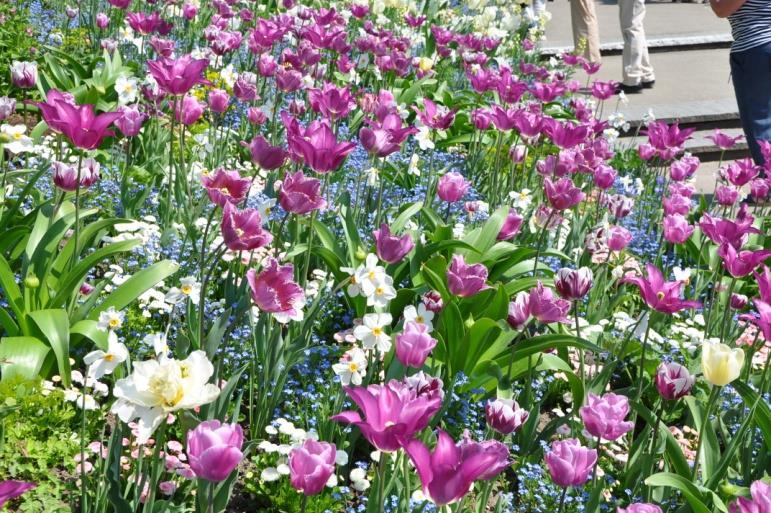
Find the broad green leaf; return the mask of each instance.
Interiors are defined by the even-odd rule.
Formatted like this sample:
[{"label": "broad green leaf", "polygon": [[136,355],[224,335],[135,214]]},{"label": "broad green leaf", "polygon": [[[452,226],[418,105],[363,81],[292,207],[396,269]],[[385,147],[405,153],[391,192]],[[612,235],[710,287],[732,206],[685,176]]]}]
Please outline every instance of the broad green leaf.
[{"label": "broad green leaf", "polygon": [[19,337],[8,337],[0,339],[0,372],[3,380],[16,376],[29,380],[33,379],[39,375],[50,349],[46,344],[36,338],[27,336]]},{"label": "broad green leaf", "polygon": [[763,438],[767,448],[771,452],[771,409],[766,401],[758,399],[758,394],[748,385],[740,380],[735,380],[732,385],[742,398],[747,406],[751,408],[757,404],[754,419],[760,429],[763,433]]},{"label": "broad green leaf", "polygon": [[71,335],[80,335],[90,340],[101,350],[106,351],[108,347],[108,335],[107,331],[98,328],[98,322],[95,320],[87,320],[89,319],[76,322],[71,328],[70,331]]},{"label": "broad green leaf", "polygon": [[50,309],[30,312],[29,315],[47,339],[56,357],[59,374],[65,387],[70,387],[70,377],[71,373],[69,359],[69,319],[66,311],[62,309]]},{"label": "broad green leaf", "polygon": [[701,470],[704,481],[708,480],[715,470],[718,464],[720,457],[720,446],[712,423],[709,418],[705,418],[706,402],[702,403],[698,402],[694,396],[689,396],[684,399],[693,418],[697,432],[701,433],[702,439],[701,458]]},{"label": "broad green leaf", "polygon": [[677,474],[665,472],[661,472],[648,477],[644,483],[650,486],[667,487],[675,488],[681,492],[695,513],[711,513],[709,508],[705,505],[701,491],[688,479]]},{"label": "broad green leaf", "polygon": [[392,222],[390,228],[392,232],[397,233],[401,231],[406,225],[410,218],[419,212],[422,208],[422,202],[414,202],[405,208]]}]

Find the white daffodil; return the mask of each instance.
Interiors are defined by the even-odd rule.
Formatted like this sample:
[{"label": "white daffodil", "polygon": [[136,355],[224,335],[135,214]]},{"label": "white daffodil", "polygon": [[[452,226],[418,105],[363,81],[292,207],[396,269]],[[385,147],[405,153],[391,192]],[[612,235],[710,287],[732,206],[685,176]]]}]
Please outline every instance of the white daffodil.
[{"label": "white daffodil", "polygon": [[341,267],[340,271],[345,273],[350,276],[349,283],[347,287],[346,292],[350,297],[355,297],[359,295],[361,291],[360,284],[357,279],[357,269],[349,267]]},{"label": "white daffodil", "polygon": [[116,80],[114,87],[118,95],[119,104],[123,105],[127,105],[136,101],[138,88],[138,83],[137,79],[133,77],[119,76]]},{"label": "white daffodil", "polygon": [[332,366],[334,372],[340,379],[342,385],[347,386],[351,384],[358,386],[362,384],[362,377],[366,374],[367,360],[364,351],[358,348],[354,348],[346,352],[339,362]]},{"label": "white daffodil", "polygon": [[371,187],[375,187],[378,183],[379,179],[379,171],[376,167],[371,167],[364,172],[367,177],[367,185]]},{"label": "white daffodil", "polygon": [[377,255],[371,253],[366,256],[365,262],[356,269],[354,276],[357,284],[361,287],[360,291],[367,295],[368,295],[364,288],[371,289],[375,287],[386,278],[386,272],[384,267],[378,265],[379,261]]},{"label": "white daffodil", "polygon": [[111,307],[100,313],[97,325],[98,329],[105,331],[113,331],[122,327],[123,322],[125,315],[122,311],[118,311],[113,307]]},{"label": "white daffodil", "polygon": [[132,374],[126,378],[118,380],[112,393],[117,399],[111,409],[125,423],[137,418],[137,443],[144,444],[169,413],[177,410],[190,409],[209,403],[216,399],[221,391],[217,386],[208,382],[214,372],[214,368],[203,350],[193,351],[184,361],[162,357],[156,360],[151,360],[135,363]]},{"label": "white daffodil", "polygon": [[432,321],[435,313],[427,309],[423,303],[420,303],[417,308],[411,305],[406,307],[403,312],[405,324],[409,322],[413,322],[425,325],[430,333],[433,328]]},{"label": "white daffodil", "polygon": [[362,283],[362,292],[367,299],[367,306],[378,308],[385,308],[391,300],[396,297],[396,290],[393,286],[393,280],[390,276],[384,275],[382,280],[374,281],[376,282],[366,281]]},{"label": "white daffodil", "polygon": [[194,305],[198,305],[200,298],[200,294],[201,286],[194,277],[188,276],[180,280],[180,288],[172,287],[166,294],[165,301],[170,304],[176,304],[188,298]]},{"label": "white daffodil", "polygon": [[33,151],[34,147],[32,139],[25,135],[26,130],[26,126],[22,125],[12,125],[4,124],[0,126],[0,132],[7,141],[2,145],[5,149],[14,154]]},{"label": "white daffodil", "polygon": [[375,348],[382,353],[388,352],[391,347],[391,339],[390,335],[386,334],[384,328],[390,325],[392,321],[392,315],[385,313],[374,313],[365,315],[362,320],[362,325],[354,327],[354,336],[361,341],[364,348],[369,349]]},{"label": "white daffodil", "polygon": [[115,368],[123,362],[127,360],[129,354],[126,346],[118,341],[118,338],[114,331],[109,331],[108,336],[108,347],[106,351],[100,350],[96,350],[89,353],[84,357],[84,362],[88,367],[88,376],[98,379],[107,374],[111,374]]},{"label": "white daffodil", "polygon": [[436,148],[432,140],[431,133],[429,127],[422,126],[418,128],[418,131],[414,138],[418,143],[421,150],[427,150]]},{"label": "white daffodil", "polygon": [[525,188],[518,192],[511,192],[510,196],[513,201],[513,206],[521,212],[527,211],[532,202],[532,190]]},{"label": "white daffodil", "polygon": [[89,411],[97,409],[98,405],[94,397],[89,394],[85,394],[79,390],[72,388],[64,391],[64,399],[74,403],[79,408]]},{"label": "white daffodil", "polygon": [[272,211],[276,204],[276,198],[263,199],[265,200],[260,201],[256,207],[260,215],[263,225],[267,224]]},{"label": "white daffodil", "polygon": [[408,173],[409,173],[415,176],[420,176],[420,170],[418,166],[420,161],[419,155],[415,152],[410,159],[408,166]]},{"label": "white daffodil", "polygon": [[156,356],[164,355],[168,355],[170,351],[165,333],[159,332],[149,334],[144,337],[143,342],[147,345],[153,347]]}]

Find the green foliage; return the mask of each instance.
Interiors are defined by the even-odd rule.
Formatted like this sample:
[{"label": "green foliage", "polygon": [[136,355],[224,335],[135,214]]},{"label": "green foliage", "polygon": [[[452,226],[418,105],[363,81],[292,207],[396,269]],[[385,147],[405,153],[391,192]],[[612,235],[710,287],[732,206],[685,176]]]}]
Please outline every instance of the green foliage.
[{"label": "green foliage", "polygon": [[36,60],[32,50],[36,42],[32,29],[28,21],[28,10],[22,2],[9,1],[11,2],[0,2],[0,17],[5,20],[0,25],[0,95],[8,95],[13,89],[10,80],[9,67],[14,60],[25,61]]}]

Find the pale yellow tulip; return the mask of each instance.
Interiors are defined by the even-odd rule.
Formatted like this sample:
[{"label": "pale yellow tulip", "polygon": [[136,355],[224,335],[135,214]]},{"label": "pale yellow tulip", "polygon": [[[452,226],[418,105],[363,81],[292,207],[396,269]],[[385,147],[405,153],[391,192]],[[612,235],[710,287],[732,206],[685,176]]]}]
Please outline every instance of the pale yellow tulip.
[{"label": "pale yellow tulip", "polygon": [[705,341],[702,345],[702,371],[705,378],[714,385],[719,386],[725,386],[738,378],[743,367],[745,355],[741,349],[737,348],[733,349],[724,344],[711,341]]}]

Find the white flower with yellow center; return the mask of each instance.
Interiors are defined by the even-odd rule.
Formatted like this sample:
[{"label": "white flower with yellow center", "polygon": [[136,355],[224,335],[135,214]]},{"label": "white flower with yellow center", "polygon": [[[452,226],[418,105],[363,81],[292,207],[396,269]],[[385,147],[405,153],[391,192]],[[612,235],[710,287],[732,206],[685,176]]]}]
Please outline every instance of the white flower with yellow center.
[{"label": "white flower with yellow center", "polygon": [[429,332],[433,330],[432,321],[434,317],[434,313],[426,308],[424,304],[420,303],[417,308],[411,305],[406,307],[403,312],[405,324],[409,322],[414,322],[418,324],[422,324],[426,326]]},{"label": "white flower with yellow center", "polygon": [[116,80],[114,87],[118,95],[119,104],[126,105],[136,101],[138,89],[138,83],[136,78],[132,77],[119,76]]},{"label": "white flower with yellow center", "polygon": [[165,301],[170,304],[176,304],[184,300],[189,298],[191,302],[195,305],[199,304],[201,286],[194,277],[188,276],[180,280],[180,287],[173,287],[165,294]]},{"label": "white flower with yellow center", "polygon": [[128,377],[117,381],[112,394],[118,399],[110,410],[127,423],[137,418],[137,443],[144,444],[169,413],[179,410],[192,409],[211,402],[216,399],[220,392],[218,386],[208,383],[215,369],[202,350],[192,352],[184,361],[162,357],[156,360],[151,360],[135,363],[132,374]]},{"label": "white flower with yellow center", "polygon": [[510,197],[513,201],[513,206],[520,211],[526,211],[532,203],[532,190],[525,188],[518,192],[511,191]]},{"label": "white flower with yellow center", "polygon": [[124,313],[115,309],[114,307],[111,307],[100,313],[97,325],[98,329],[105,331],[113,331],[121,328],[125,317]]},{"label": "white flower with yellow center", "polygon": [[385,328],[391,325],[392,319],[392,315],[385,313],[374,313],[365,315],[362,320],[362,324],[354,328],[354,336],[363,343],[362,344],[365,349],[376,349],[382,353],[388,352],[391,347],[391,337],[385,332]]},{"label": "white flower with yellow center", "polygon": [[88,367],[88,376],[93,378],[98,379],[107,374],[111,374],[117,366],[128,359],[129,354],[125,345],[119,342],[116,333],[111,330],[108,334],[108,346],[106,351],[100,350],[96,350],[89,353],[84,357],[84,362]]},{"label": "white flower with yellow center", "polygon": [[393,279],[389,276],[383,275],[382,279],[371,281],[362,281],[362,292],[367,299],[367,306],[378,308],[383,308],[387,307],[389,302],[396,297],[396,291],[393,285]]},{"label": "white flower with yellow center", "polygon": [[25,135],[26,131],[26,126],[22,125],[12,125],[4,124],[0,126],[0,133],[4,137],[0,138],[0,142],[5,141],[1,144],[5,149],[14,154],[25,152],[33,151],[34,147],[32,139]]},{"label": "white flower with yellow center", "polygon": [[357,267],[353,275],[353,281],[359,286],[359,291],[366,295],[370,295],[367,291],[375,288],[377,284],[385,280],[387,276],[384,267],[378,265],[379,261],[377,255],[370,253],[367,256],[363,264]]},{"label": "white flower with yellow center", "polygon": [[415,134],[415,139],[418,143],[421,150],[427,150],[435,148],[435,144],[432,140],[431,132],[428,126],[420,126],[416,135]]},{"label": "white flower with yellow center", "polygon": [[334,372],[340,379],[342,386],[348,386],[351,384],[358,386],[362,384],[362,377],[366,374],[367,364],[365,352],[358,348],[353,348],[345,353],[343,357],[340,361],[332,366]]}]

